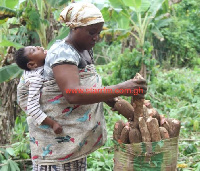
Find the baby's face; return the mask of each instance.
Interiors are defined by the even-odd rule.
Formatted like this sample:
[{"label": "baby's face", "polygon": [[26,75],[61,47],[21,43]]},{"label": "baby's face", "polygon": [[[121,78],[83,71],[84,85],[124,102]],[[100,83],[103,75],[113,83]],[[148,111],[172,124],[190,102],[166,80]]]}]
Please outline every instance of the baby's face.
[{"label": "baby's face", "polygon": [[37,65],[37,67],[43,66],[45,62],[45,59],[47,54],[47,50],[44,50],[44,48],[37,46],[38,47],[34,46],[29,46],[25,47],[25,56],[27,56],[29,60],[36,63]]}]

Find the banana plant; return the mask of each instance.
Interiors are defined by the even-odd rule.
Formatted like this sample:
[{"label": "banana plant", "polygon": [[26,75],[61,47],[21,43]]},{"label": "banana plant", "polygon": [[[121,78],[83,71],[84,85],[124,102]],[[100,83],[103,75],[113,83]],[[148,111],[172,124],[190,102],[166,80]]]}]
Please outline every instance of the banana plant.
[{"label": "banana plant", "polygon": [[53,15],[52,12],[61,10],[63,8],[62,6],[63,4],[67,5],[67,3],[71,0],[60,0],[56,1],[52,0],[34,0],[36,1],[28,0],[17,0],[13,1],[7,0],[0,0],[2,6],[0,6],[0,24],[7,22],[9,16],[10,18],[15,17],[19,20],[21,24],[26,25],[27,29],[33,31],[35,31],[38,35],[40,42],[41,46],[45,47],[46,49],[48,44],[47,29],[49,27],[51,23]]},{"label": "banana plant", "polygon": [[9,8],[0,6],[0,20],[3,20],[9,17],[10,18],[14,17],[15,15],[16,17],[16,11]]},{"label": "banana plant", "polygon": [[[141,61],[144,61],[144,59],[145,53],[143,48],[145,41],[147,38],[147,34],[151,33],[153,34],[162,41],[164,38],[162,34],[159,29],[162,27],[166,26],[171,21],[168,17],[167,19],[168,5],[168,0],[109,0],[111,7],[107,7],[103,9],[102,10],[103,15],[106,20],[109,21],[109,20],[117,22],[117,28],[121,30],[125,31],[126,34],[131,35],[136,39],[139,46],[139,50],[142,54],[143,60]],[[146,77],[146,67],[144,63],[145,62],[142,62],[140,73],[142,74],[145,79]]]},{"label": "banana plant", "polygon": [[38,0],[34,1],[30,0],[23,1],[20,5],[23,12],[22,13],[21,19],[26,25],[28,29],[29,30],[37,32],[38,36],[39,36],[40,44],[45,48],[47,48],[48,43],[47,41],[47,37],[46,30],[49,25],[50,15],[51,9],[49,5],[47,5],[47,2],[43,0]]},{"label": "banana plant", "polygon": [[2,83],[6,81],[12,80],[14,78],[20,77],[23,71],[14,63],[13,64],[5,66],[0,68],[0,83]]},{"label": "banana plant", "polygon": [[[41,46],[42,46],[45,48],[47,48],[49,41],[48,43],[47,36],[47,27],[51,26],[50,25],[50,21],[52,16],[52,11],[55,11],[55,9],[63,5],[64,4],[66,4],[70,1],[68,0],[60,0],[56,1],[52,0],[35,0],[35,4],[33,0],[27,0],[27,3],[25,3],[29,6],[29,10],[28,14],[26,9],[26,12],[28,15],[25,14],[26,18],[26,22],[29,22],[28,25],[29,23],[29,28],[36,31],[39,37]],[[35,24],[35,27],[32,27],[33,24]],[[30,17],[32,19],[30,23],[29,20],[30,21]],[[23,4],[25,4],[24,2]]]}]

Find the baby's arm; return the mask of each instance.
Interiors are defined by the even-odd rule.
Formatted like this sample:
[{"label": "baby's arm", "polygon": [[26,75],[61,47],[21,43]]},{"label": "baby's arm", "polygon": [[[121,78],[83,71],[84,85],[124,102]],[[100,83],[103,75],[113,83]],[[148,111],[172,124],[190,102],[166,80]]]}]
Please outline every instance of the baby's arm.
[{"label": "baby's arm", "polygon": [[40,105],[39,101],[40,97],[40,90],[42,86],[43,82],[43,78],[38,75],[35,76],[33,75],[28,78],[29,88],[29,93],[28,98],[27,109],[28,115],[32,116],[38,125],[45,124],[51,127],[54,131],[54,133],[58,134],[62,132],[62,127],[55,121],[50,118],[40,109]]}]

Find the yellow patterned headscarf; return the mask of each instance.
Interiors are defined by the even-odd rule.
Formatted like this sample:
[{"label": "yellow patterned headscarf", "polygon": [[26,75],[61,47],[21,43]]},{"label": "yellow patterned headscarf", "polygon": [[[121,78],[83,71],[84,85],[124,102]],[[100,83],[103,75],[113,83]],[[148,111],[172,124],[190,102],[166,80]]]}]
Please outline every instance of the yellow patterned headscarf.
[{"label": "yellow patterned headscarf", "polygon": [[72,29],[77,27],[84,26],[85,26],[102,22],[104,22],[104,20],[102,14],[98,8],[92,4],[88,3],[78,2],[80,3],[73,3],[68,6],[65,8],[63,10],[60,14],[60,21],[65,23],[66,25]]}]

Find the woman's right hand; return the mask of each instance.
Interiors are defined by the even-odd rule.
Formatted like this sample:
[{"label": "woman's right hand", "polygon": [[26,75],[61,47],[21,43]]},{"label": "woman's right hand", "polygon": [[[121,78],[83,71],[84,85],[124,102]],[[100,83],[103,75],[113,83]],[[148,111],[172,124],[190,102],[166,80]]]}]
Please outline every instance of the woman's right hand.
[{"label": "woman's right hand", "polygon": [[147,89],[147,85],[146,80],[142,79],[132,79],[128,80],[117,85],[121,88],[116,90],[115,89],[116,93],[119,93],[119,95],[131,96],[135,96],[137,98],[143,99],[146,93]]}]

